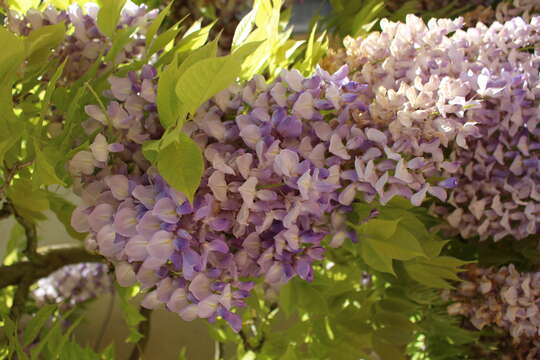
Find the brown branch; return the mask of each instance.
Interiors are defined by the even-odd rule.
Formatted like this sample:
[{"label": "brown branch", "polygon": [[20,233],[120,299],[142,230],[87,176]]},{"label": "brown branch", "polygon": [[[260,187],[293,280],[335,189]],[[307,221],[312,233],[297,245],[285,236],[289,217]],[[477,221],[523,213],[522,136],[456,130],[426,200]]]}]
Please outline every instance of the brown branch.
[{"label": "brown branch", "polygon": [[146,319],[139,323],[138,328],[138,332],[143,336],[139,340],[135,345],[129,358],[129,360],[137,360],[141,359],[148,341],[151,325],[151,314],[152,310],[141,307],[140,314]]},{"label": "brown branch", "polygon": [[0,266],[0,289],[13,285],[18,285],[22,283],[25,278],[31,284],[39,279],[47,276],[53,272],[66,265],[75,264],[83,262],[103,262],[104,258],[98,255],[91,254],[81,247],[65,247],[48,251],[43,254],[39,254],[40,259],[40,263],[35,263],[31,261],[24,261],[16,263],[12,265],[4,266]]},{"label": "brown branch", "polygon": [[2,196],[19,170],[20,170],[33,164],[33,161],[29,161],[22,163],[15,163],[13,167],[11,168],[8,167],[6,162],[4,160],[4,169],[5,167],[4,173],[5,175],[4,182],[0,188],[0,196]]},{"label": "brown branch", "polygon": [[23,276],[21,281],[18,285],[15,293],[13,298],[13,302],[10,311],[10,317],[15,320],[19,318],[23,314],[25,305],[27,301],[29,295],[30,287],[33,282],[28,274]]},{"label": "brown branch", "polygon": [[37,251],[37,243],[38,243],[36,226],[34,222],[25,218],[18,213],[15,207],[12,203],[8,200],[5,205],[8,209],[14,216],[16,220],[23,228],[25,233],[26,241],[26,246],[22,253],[31,261],[38,264],[43,262],[41,255]]},{"label": "brown branch", "polygon": [[12,214],[10,205],[6,202],[5,202],[0,210],[0,220],[3,219],[8,218]]}]

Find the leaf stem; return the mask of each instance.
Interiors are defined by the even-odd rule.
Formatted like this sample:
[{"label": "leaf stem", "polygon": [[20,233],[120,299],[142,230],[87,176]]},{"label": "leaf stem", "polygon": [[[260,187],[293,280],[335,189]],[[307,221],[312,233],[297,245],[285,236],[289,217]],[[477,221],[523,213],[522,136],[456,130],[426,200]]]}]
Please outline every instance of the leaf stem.
[{"label": "leaf stem", "polygon": [[214,360],[225,360],[224,349],[224,344],[220,341],[215,341],[215,351]]},{"label": "leaf stem", "polygon": [[137,360],[141,359],[148,341],[151,327],[151,314],[152,310],[141,307],[140,314],[146,319],[139,323],[138,328],[138,332],[143,335],[135,345],[129,358],[129,360]]},{"label": "leaf stem", "polygon": [[20,215],[12,204],[8,201],[7,205],[11,208],[11,212],[14,216],[16,220],[23,228],[25,233],[26,239],[26,246],[23,253],[30,261],[37,264],[41,264],[43,259],[41,255],[37,251],[37,235],[36,226],[34,222],[27,219]]}]

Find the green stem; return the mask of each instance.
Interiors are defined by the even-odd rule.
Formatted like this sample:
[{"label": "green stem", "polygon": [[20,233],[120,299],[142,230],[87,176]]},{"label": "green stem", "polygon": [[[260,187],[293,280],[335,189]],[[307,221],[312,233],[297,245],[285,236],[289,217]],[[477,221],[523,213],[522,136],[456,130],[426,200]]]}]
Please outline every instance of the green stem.
[{"label": "green stem", "polygon": [[141,308],[140,313],[146,319],[139,323],[138,329],[139,333],[143,335],[135,345],[129,358],[129,360],[137,360],[141,359],[144,352],[146,346],[148,342],[151,325],[151,314],[152,310],[144,308]]}]

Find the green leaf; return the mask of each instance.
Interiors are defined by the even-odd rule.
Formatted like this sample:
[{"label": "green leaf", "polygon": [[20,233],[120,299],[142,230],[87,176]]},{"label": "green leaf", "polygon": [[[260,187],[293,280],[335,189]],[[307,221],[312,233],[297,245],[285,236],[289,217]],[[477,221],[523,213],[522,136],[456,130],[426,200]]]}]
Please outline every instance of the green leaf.
[{"label": "green leaf", "polygon": [[132,26],[130,27],[126,27],[118,31],[112,44],[112,45],[108,51],[106,56],[104,62],[112,62],[114,63],[117,56],[126,46],[130,42],[132,41],[131,35],[137,30],[138,27]]},{"label": "green leaf", "polygon": [[45,305],[39,309],[39,310],[32,318],[25,327],[23,338],[23,345],[26,346],[30,345],[33,340],[37,337],[39,333],[46,323],[52,316],[56,309],[56,305]]},{"label": "green leaf", "polygon": [[[263,28],[269,25],[273,15],[274,8],[271,0],[256,0],[253,5],[253,8],[255,12],[255,24],[259,27]],[[275,1],[275,7],[281,7],[281,2]]]},{"label": "green leaf", "polygon": [[391,258],[380,253],[374,248],[370,242],[362,241],[361,246],[361,252],[362,258],[367,265],[378,271],[389,273],[395,275],[395,273],[393,269],[392,260]]},{"label": "green leaf", "polygon": [[219,92],[227,88],[240,74],[242,63],[244,59],[257,49],[260,43],[250,43],[243,46],[232,54],[227,56],[202,60],[194,64],[185,71],[180,77],[177,82],[176,89],[176,93],[185,113],[194,114],[197,109],[206,101]]},{"label": "green leaf", "polygon": [[281,358],[281,360],[297,360],[298,358],[295,351],[294,346],[295,345],[289,344],[288,348],[287,346],[287,350],[285,353]]},{"label": "green leaf", "polygon": [[63,181],[58,177],[55,171],[54,166],[55,164],[50,162],[50,158],[48,157],[36,146],[35,149],[35,158],[34,171],[32,179],[33,183],[33,188],[37,188],[43,185],[45,186],[50,185],[56,184],[65,185]]},{"label": "green leaf", "polygon": [[148,161],[150,161],[150,163],[155,164],[157,160],[158,155],[160,146],[160,144],[159,140],[149,140],[144,143],[142,148],[143,154]]},{"label": "green leaf", "polygon": [[184,193],[192,204],[194,195],[199,186],[204,169],[204,162],[201,150],[195,142],[184,133],[180,133],[178,138],[173,141],[165,147],[159,151],[157,162],[158,171],[163,177],[173,188]]},{"label": "green leaf", "polygon": [[206,59],[210,58],[214,58],[217,56],[218,44],[218,39],[216,39],[199,48],[190,53],[184,61],[180,65],[177,72],[177,76],[181,76],[188,68],[200,61]]},{"label": "green leaf", "polygon": [[160,11],[160,12],[148,28],[146,32],[146,44],[145,48],[149,50],[150,46],[154,39],[154,37],[157,33],[166,16],[167,16],[174,1],[171,1],[164,9]]},{"label": "green leaf", "polygon": [[433,259],[417,259],[414,261],[404,263],[405,269],[411,278],[424,285],[435,288],[444,288],[449,289],[453,288],[447,280],[459,281],[460,280],[456,273],[462,272],[461,266],[471,263],[451,257],[445,256],[441,256]]},{"label": "green leaf", "polygon": [[375,336],[373,336],[373,349],[379,356],[381,360],[405,360],[404,351],[400,350],[398,346],[382,341]]},{"label": "green leaf", "polygon": [[56,48],[64,39],[66,34],[65,26],[64,22],[52,25],[46,25],[31,32],[25,40],[26,50],[26,55],[31,63],[47,62],[49,61],[47,53],[52,49]]},{"label": "green leaf", "polygon": [[102,33],[111,39],[115,35],[117,25],[119,21],[121,11],[125,4],[126,0],[99,0],[100,9],[98,13],[97,20],[97,25],[101,33]]},{"label": "green leaf", "polygon": [[[69,339],[74,330],[79,326],[83,319],[83,316],[78,316],[75,320],[71,319],[69,328],[59,337],[57,342],[54,344],[55,346],[50,348],[50,352],[53,354],[51,358],[55,359],[59,357],[65,347],[67,343],[70,343]],[[54,343],[50,341],[49,344]]]},{"label": "green leaf", "polygon": [[173,62],[164,68],[160,73],[158,82],[156,102],[160,121],[163,127],[166,129],[177,123],[180,114],[179,113],[180,106],[175,91],[177,76],[177,65]]},{"label": "green leaf", "polygon": [[18,136],[14,136],[6,138],[7,139],[0,140],[0,164],[3,164],[5,155],[18,141],[20,137],[20,135]]},{"label": "green leaf", "polygon": [[25,13],[30,9],[35,9],[39,8],[40,0],[7,0],[8,7],[14,9],[21,13]]},{"label": "green leaf", "polygon": [[179,42],[177,46],[177,52],[180,53],[185,51],[194,50],[204,45],[208,39],[211,30],[216,23],[216,20],[206,26],[201,28],[201,20],[197,20],[199,21],[194,22],[191,27],[187,30],[182,38]]},{"label": "green leaf", "polygon": [[279,309],[284,312],[284,313],[287,318],[291,316],[297,309],[296,305],[297,301],[297,293],[295,287],[296,282],[293,279],[286,284],[281,287],[279,293]]},{"label": "green leaf", "polygon": [[158,80],[157,103],[158,111],[160,115],[160,121],[166,129],[177,123],[180,118],[180,124],[182,124],[187,114],[181,111],[181,106],[175,93],[176,81],[189,67],[201,60],[216,56],[217,50],[217,40],[215,40],[194,51],[183,61],[179,67],[173,62],[166,67],[162,72]]},{"label": "green leaf", "polygon": [[382,240],[389,239],[395,234],[398,224],[399,220],[387,220],[373,219],[359,226],[353,225],[354,228],[357,229],[358,233],[366,237]]},{"label": "green leaf", "polygon": [[389,207],[405,209],[406,210],[414,208],[414,205],[411,204],[410,200],[401,196],[394,196],[387,204],[386,206]]},{"label": "green leaf", "polygon": [[408,260],[418,256],[425,256],[423,249],[417,239],[410,233],[400,226],[397,229],[391,237],[387,239],[383,239],[367,236],[363,240],[364,242],[368,242],[379,254],[387,256],[393,259],[402,260]]},{"label": "green leaf", "polygon": [[328,304],[325,298],[319,290],[315,287],[305,281],[301,281],[295,280],[296,282],[295,288],[296,296],[298,303],[296,303],[309,312],[318,314],[318,316],[328,313]]},{"label": "green leaf", "polygon": [[12,186],[8,188],[7,194],[10,199],[18,210],[27,210],[33,212],[41,212],[47,210],[49,207],[49,203],[45,191],[38,189],[34,189],[31,182],[26,179],[16,179]]},{"label": "green leaf", "polygon": [[23,249],[26,247],[26,239],[24,229],[17,221],[12,226],[9,237],[5,251],[5,256],[1,264],[10,265],[14,263],[19,259]]},{"label": "green leaf", "polygon": [[215,21],[203,28],[200,28],[200,20],[194,23],[190,29],[188,29],[181,40],[177,43],[173,49],[163,54],[156,63],[156,67],[171,63],[176,57],[181,55],[186,56],[192,51],[204,45],[209,37],[210,31],[215,24]]},{"label": "green leaf", "polygon": [[168,44],[176,38],[181,29],[179,26],[181,19],[180,21],[160,35],[152,42],[152,44],[148,50],[148,54],[145,56],[149,56],[161,50],[166,48]]},{"label": "green leaf", "polygon": [[119,296],[120,300],[120,306],[123,313],[124,319],[129,328],[130,333],[126,341],[131,343],[135,343],[143,336],[138,331],[137,327],[139,323],[146,320],[145,317],[140,314],[138,307],[131,302],[131,299],[135,296],[138,291],[138,287],[125,287],[116,286],[117,292]]},{"label": "green leaf", "polygon": [[73,229],[71,225],[71,217],[75,207],[72,203],[62,197],[51,192],[48,192],[48,197],[50,209],[56,216],[59,221],[63,224],[67,232],[71,237],[79,240],[83,240],[86,238],[86,234],[80,233]]},{"label": "green leaf", "polygon": [[232,42],[231,48],[234,50],[246,41],[252,30],[254,25],[256,13],[256,9],[253,9],[244,16],[238,24],[235,31]]},{"label": "green leaf", "polygon": [[63,72],[65,65],[67,61],[67,57],[62,64],[58,66],[49,82],[48,82],[44,98],[42,103],[42,107],[40,117],[41,115],[42,125],[45,120],[47,113],[51,106],[51,100],[56,88],[56,85],[59,79]]},{"label": "green leaf", "polygon": [[49,0],[50,4],[54,6],[56,8],[62,10],[66,10],[72,2],[71,0]]},{"label": "green leaf", "polygon": [[23,62],[25,55],[25,43],[23,39],[17,37],[5,28],[3,26],[0,30],[0,42],[5,50],[0,53],[0,84],[4,82],[6,77],[12,77],[21,63]]}]

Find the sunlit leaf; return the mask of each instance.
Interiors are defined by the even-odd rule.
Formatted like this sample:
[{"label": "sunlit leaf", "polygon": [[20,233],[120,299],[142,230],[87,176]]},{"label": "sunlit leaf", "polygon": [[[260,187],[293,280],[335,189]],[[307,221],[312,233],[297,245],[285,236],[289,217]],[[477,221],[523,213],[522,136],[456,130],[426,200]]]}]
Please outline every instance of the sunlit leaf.
[{"label": "sunlit leaf", "polygon": [[202,153],[200,148],[193,140],[183,133],[179,133],[179,137],[159,151],[157,162],[157,166],[160,173],[167,182],[175,189],[182,192],[192,203],[195,192],[199,186],[204,167],[204,163]]},{"label": "sunlit leaf", "polygon": [[127,0],[99,0],[100,9],[98,13],[97,20],[97,24],[99,29],[102,33],[112,39],[115,33],[117,25],[120,18],[120,14],[123,7]]}]

